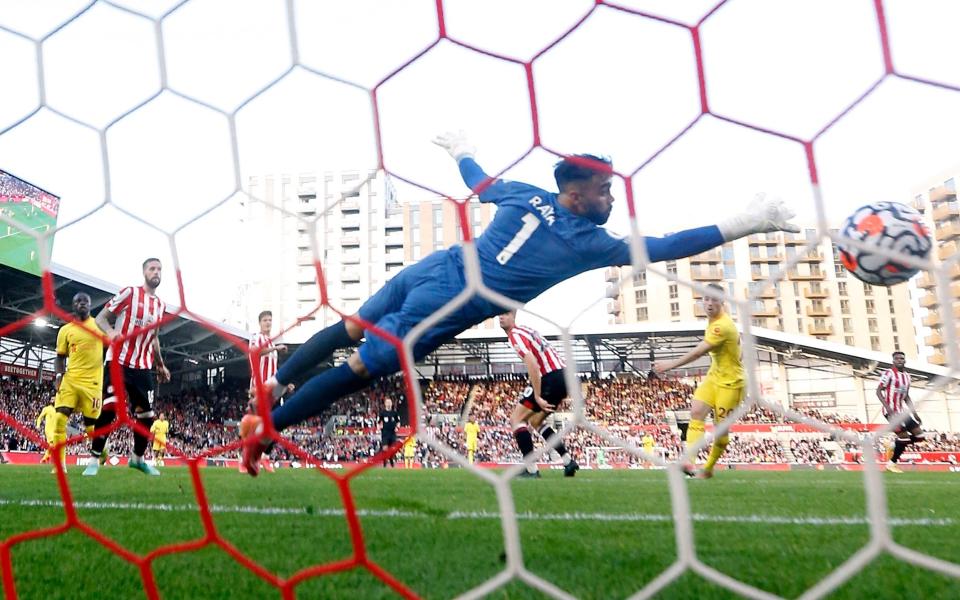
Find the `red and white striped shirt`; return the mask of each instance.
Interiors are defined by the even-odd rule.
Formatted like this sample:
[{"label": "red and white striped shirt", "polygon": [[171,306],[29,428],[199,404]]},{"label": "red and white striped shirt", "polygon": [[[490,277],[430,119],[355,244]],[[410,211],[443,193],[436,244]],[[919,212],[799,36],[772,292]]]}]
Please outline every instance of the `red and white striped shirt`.
[{"label": "red and white striped shirt", "polygon": [[508,334],[508,340],[510,344],[522,359],[528,353],[532,353],[538,364],[541,376],[565,367],[561,357],[538,332],[528,327],[515,325]]},{"label": "red and white striped shirt", "polygon": [[[269,336],[259,332],[253,335],[250,341],[249,346],[252,352],[249,356],[251,371],[251,388],[255,385],[256,372],[260,372],[261,381],[265,382],[277,372],[278,364],[278,355],[273,342]],[[264,355],[259,355],[260,350],[267,348],[272,350]]]},{"label": "red and white striped shirt", "polygon": [[116,360],[122,366],[138,369],[153,369],[154,360],[153,343],[157,336],[157,327],[143,332],[143,329],[160,321],[166,310],[165,303],[156,296],[149,294],[141,287],[124,287],[106,304],[106,308],[117,317],[114,327],[119,334],[127,336],[139,331],[138,335],[126,338],[116,357],[112,356],[113,347],[107,349],[106,361]]},{"label": "red and white striped shirt", "polygon": [[892,368],[886,370],[881,377],[880,382],[880,388],[884,390],[884,410],[885,414],[894,414],[902,411],[909,393],[911,381],[910,375],[905,371],[897,371]]}]

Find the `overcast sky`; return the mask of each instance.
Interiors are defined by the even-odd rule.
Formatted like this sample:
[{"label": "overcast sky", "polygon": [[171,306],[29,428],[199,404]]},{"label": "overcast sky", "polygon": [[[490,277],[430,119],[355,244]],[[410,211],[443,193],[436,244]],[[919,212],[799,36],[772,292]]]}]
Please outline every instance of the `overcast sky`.
[{"label": "overcast sky", "polygon": [[[163,21],[164,62],[169,86],[213,108],[165,92],[117,122],[117,118],[158,92],[161,79],[153,22],[98,3],[42,44],[47,105],[89,125],[82,126],[45,109],[0,136],[0,167],[62,197],[60,223],[65,226],[102,204],[106,198],[164,231],[176,231],[207,208],[223,205],[177,233],[177,248],[190,307],[219,322],[233,298],[248,248],[238,241],[236,185],[252,174],[376,167],[369,89],[438,37],[434,0],[296,2],[299,62],[330,77],[296,69],[236,111],[238,174],[235,170],[227,115],[291,67],[291,49],[284,4],[281,0],[195,1],[184,5]],[[710,108],[718,113],[803,138],[812,136],[882,75],[883,63],[872,0],[731,0],[701,28]],[[691,36],[687,30],[601,6],[578,29],[533,64],[543,143],[558,152],[592,152],[611,156],[620,172],[631,173],[696,117],[700,108]],[[466,129],[479,147],[477,159],[491,174],[504,168],[531,147],[533,127],[523,68],[443,41],[381,86],[378,95],[386,166],[397,174],[459,198],[467,193],[450,158],[429,140],[446,129]],[[960,162],[960,94],[889,78],[815,145],[829,223],[836,227],[854,207],[878,200],[908,201],[914,185]],[[801,145],[705,117],[670,148],[633,177],[640,231],[653,235],[717,221],[742,206],[759,190],[784,197],[799,210],[801,222],[814,223],[814,203]],[[449,35],[492,52],[526,61],[591,10],[592,0],[445,1]],[[173,264],[165,235],[108,206],[58,233],[52,260],[122,286],[138,281],[141,258],[154,254]],[[960,55],[955,44],[960,2],[885,1],[895,67],[901,72],[960,85]],[[38,73],[33,42],[0,29],[5,91],[0,96],[0,132],[37,106]],[[531,303],[531,309],[562,324],[593,304],[576,326],[606,324],[601,272],[574,279]],[[0,4],[0,25],[39,40],[87,4],[79,1],[6,0]],[[694,23],[714,2],[623,1],[619,4]],[[553,155],[538,149],[506,176],[551,188]],[[630,231],[622,184],[617,185],[618,200],[609,227],[624,234]],[[175,1],[117,2],[160,15]],[[423,199],[427,192],[399,185],[401,202]],[[99,130],[105,129],[110,178],[105,181]],[[160,291],[172,301],[177,295],[172,271]]]}]

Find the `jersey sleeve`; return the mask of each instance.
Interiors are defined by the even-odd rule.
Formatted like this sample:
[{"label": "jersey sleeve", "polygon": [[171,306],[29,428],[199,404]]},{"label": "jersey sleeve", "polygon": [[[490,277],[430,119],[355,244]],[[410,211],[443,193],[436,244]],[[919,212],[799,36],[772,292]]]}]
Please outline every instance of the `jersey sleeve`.
[{"label": "jersey sleeve", "polygon": [[56,348],[56,352],[58,355],[65,356],[68,354],[68,346],[67,333],[68,325],[64,325],[59,329],[57,337]]},{"label": "jersey sleeve", "polygon": [[883,373],[880,379],[879,388],[885,388],[889,386],[891,378],[891,371],[886,369]]},{"label": "jersey sleeve", "polygon": [[[720,230],[714,225],[681,231],[662,237],[642,237],[650,263],[683,258],[694,255],[724,244]],[[587,250],[596,260],[598,266],[623,266],[631,263],[629,239],[598,227],[590,238]]]},{"label": "jersey sleeve", "polygon": [[133,287],[127,287],[122,289],[106,304],[105,308],[115,315],[120,313],[129,306],[133,291]]}]

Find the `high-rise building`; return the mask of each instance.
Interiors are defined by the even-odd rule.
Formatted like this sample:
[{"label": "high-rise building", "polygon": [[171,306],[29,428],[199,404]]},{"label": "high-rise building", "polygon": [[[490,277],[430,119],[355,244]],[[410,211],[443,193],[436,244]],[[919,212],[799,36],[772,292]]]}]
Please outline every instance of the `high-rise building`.
[{"label": "high-rise building", "polygon": [[958,201],[954,174],[960,177],[960,166],[952,172],[933,179],[914,194],[913,206],[923,213],[933,239],[932,261],[939,266],[953,259],[948,267],[941,267],[939,271],[947,280],[950,303],[944,306],[937,291],[937,278],[930,273],[921,274],[916,285],[922,290],[918,304],[926,311],[921,322],[921,329],[925,334],[923,339],[930,350],[927,361],[934,364],[944,365],[947,359],[946,350],[946,329],[951,321],[958,339],[960,339],[960,263],[956,259],[960,245],[960,205]]},{"label": "high-rise building", "polygon": [[[255,329],[257,313],[265,309],[273,310],[275,329],[301,321],[299,325],[284,336],[284,341],[298,344],[320,329],[339,320],[339,314],[327,307],[310,314],[319,305],[320,293],[314,259],[318,260],[324,277],[329,304],[347,314],[355,312],[359,306],[403,267],[414,263],[435,250],[451,246],[464,239],[457,220],[456,206],[450,201],[435,199],[399,203],[389,180],[381,173],[345,171],[337,172],[268,175],[250,178],[249,189],[251,198],[243,201],[242,217],[248,226],[252,257],[249,265],[241,266],[249,271],[236,304],[240,313],[231,320],[247,330]],[[493,217],[493,206],[475,202],[468,209],[473,234],[478,235]],[[311,230],[315,232],[317,257],[311,244]],[[315,227],[310,222],[318,216]]]},{"label": "high-rise building", "polygon": [[[692,281],[702,285],[713,283],[723,286],[729,296],[737,300],[752,298],[749,317],[751,325],[888,353],[900,348],[911,359],[918,357],[919,350],[915,334],[908,284],[888,288],[864,284],[845,271],[840,262],[837,251],[829,240],[818,239],[815,229],[807,229],[803,234],[777,233],[752,235],[692,257],[658,264],[659,268],[685,281]],[[605,270],[608,286],[608,309],[613,323],[690,321],[705,318],[698,291],[648,270],[633,275],[630,266]],[[770,276],[780,276],[779,282],[771,285],[764,283]],[[731,307],[734,318],[741,319]]]}]

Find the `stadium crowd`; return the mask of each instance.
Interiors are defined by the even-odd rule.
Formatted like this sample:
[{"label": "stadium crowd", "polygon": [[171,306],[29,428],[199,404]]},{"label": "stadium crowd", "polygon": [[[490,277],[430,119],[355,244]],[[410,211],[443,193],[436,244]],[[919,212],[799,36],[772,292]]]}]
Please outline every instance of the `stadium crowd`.
[{"label": "stadium crowd", "polygon": [[[680,380],[627,378],[585,378],[582,382],[588,418],[615,436],[608,440],[581,428],[569,433],[564,441],[577,461],[586,464],[602,459],[636,465],[644,462],[639,457],[613,449],[626,443],[642,449],[645,434],[653,438],[654,452],[668,461],[678,458],[684,445],[666,418],[671,411],[686,408],[694,387]],[[476,461],[481,462],[512,462],[521,459],[507,417],[528,381],[524,376],[508,374],[486,378],[451,377],[420,381],[430,434],[458,453],[465,453],[462,424],[469,414],[481,427]],[[334,404],[327,412],[288,432],[302,450],[319,460],[333,462],[369,460],[380,448],[378,417],[389,397],[406,425],[408,408],[406,386],[402,377],[391,377]],[[248,406],[246,382],[212,388],[198,387],[158,396],[156,410],[165,413],[170,423],[169,453],[195,455],[236,441],[236,425]],[[822,444],[828,437],[820,433],[781,439],[772,434],[732,435],[724,461],[743,463],[796,462],[801,463],[828,463],[832,457]],[[7,377],[0,379],[0,410],[32,429],[41,407],[53,397],[52,384]],[[39,451],[43,447],[4,424],[0,424],[0,447],[6,450]],[[932,433],[917,451],[960,451],[960,434]],[[449,462],[439,453],[418,439],[415,462],[437,467]],[[125,426],[110,438],[110,452],[115,455],[128,454],[132,446],[132,433]],[[742,423],[780,423],[784,419],[765,409],[755,409],[744,415]],[[801,414],[829,423],[860,423],[856,418],[806,409]],[[279,445],[272,453],[275,460],[298,459]],[[73,444],[68,451],[73,454],[86,453],[86,443]],[[557,431],[563,427],[562,412],[554,418]],[[80,433],[78,418],[71,433]]]}]

